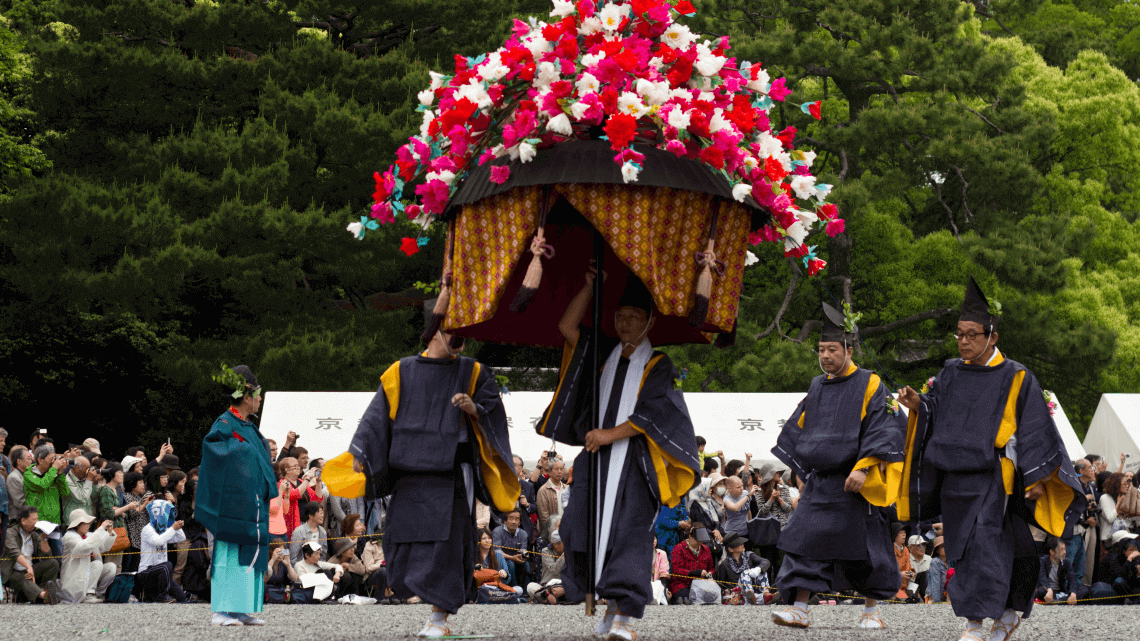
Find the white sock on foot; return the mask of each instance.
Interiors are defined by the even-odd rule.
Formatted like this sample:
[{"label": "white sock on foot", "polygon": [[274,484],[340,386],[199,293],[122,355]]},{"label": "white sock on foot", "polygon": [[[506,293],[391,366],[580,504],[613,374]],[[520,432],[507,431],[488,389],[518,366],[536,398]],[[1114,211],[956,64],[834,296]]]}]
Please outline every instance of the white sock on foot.
[{"label": "white sock on foot", "polygon": [[865,606],[863,610],[863,612],[868,614],[876,612],[878,610],[877,606],[871,607]]},{"label": "white sock on foot", "polygon": [[794,603],[794,607],[800,608],[806,610],[808,609],[808,605],[806,602],[800,601],[795,601]]}]

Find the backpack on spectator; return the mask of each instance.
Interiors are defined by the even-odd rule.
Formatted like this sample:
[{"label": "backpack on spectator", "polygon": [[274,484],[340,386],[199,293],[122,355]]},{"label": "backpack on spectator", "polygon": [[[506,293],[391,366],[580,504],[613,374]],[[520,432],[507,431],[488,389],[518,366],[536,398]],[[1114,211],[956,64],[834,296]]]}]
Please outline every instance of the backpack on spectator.
[{"label": "backpack on spectator", "polygon": [[491,585],[483,585],[478,588],[475,604],[517,604],[521,603],[519,596],[512,590],[503,590]]},{"label": "backpack on spectator", "polygon": [[134,573],[121,573],[116,576],[106,592],[105,602],[110,603],[128,603],[131,595],[135,587],[135,577]]}]

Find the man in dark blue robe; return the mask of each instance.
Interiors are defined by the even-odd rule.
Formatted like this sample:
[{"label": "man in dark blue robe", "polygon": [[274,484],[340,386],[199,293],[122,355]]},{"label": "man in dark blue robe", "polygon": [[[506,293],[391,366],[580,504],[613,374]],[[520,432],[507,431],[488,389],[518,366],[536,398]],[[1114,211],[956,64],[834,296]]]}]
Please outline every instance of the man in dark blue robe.
[{"label": "man in dark blue robe", "polygon": [[445,619],[473,596],[473,575],[476,557],[474,507],[475,498],[503,512],[514,508],[521,490],[513,468],[505,414],[493,372],[471,358],[459,356],[463,343],[440,331],[432,339],[424,353],[396,361],[381,377],[381,386],[363,417],[350,445],[355,467],[367,475],[369,499],[391,495],[383,536],[388,582],[396,596],[405,599],[417,596],[433,606],[431,618],[418,636],[430,638],[451,635]]},{"label": "man in dark blue robe", "polygon": [[806,482],[797,509],[781,532],[778,547],[786,553],[776,583],[781,595],[786,595],[790,607],[772,613],[774,624],[795,627],[811,626],[806,604],[812,593],[834,592],[839,578],[867,598],[859,628],[885,628],[876,601],[891,598],[900,588],[900,576],[893,552],[888,520],[882,509],[896,500],[904,452],[904,426],[897,405],[879,376],[852,363],[854,335],[844,331],[844,316],[824,303],[825,326],[819,342],[819,358],[824,374],[813,379],[806,396],[784,427],[772,452]]},{"label": "man in dark blue robe", "polygon": [[[579,327],[593,290],[593,273],[589,273],[586,284],[567,308],[559,327],[567,341],[558,390],[535,431],[564,443],[586,447],[574,461],[572,491],[559,528],[567,560],[561,576],[568,600],[581,601],[593,585],[596,595],[610,604],[595,633],[613,641],[630,641],[635,637],[629,619],[642,617],[652,595],[650,571],[654,557],[654,525],[661,505],[676,506],[700,478],[695,433],[681,392],[675,388],[676,370],[667,355],[653,350],[646,337],[653,324],[651,295],[633,274],[614,317],[619,340],[601,339],[599,359],[605,359],[598,390],[601,429],[592,430],[591,403],[594,381],[591,363],[591,334]],[[588,452],[598,452],[597,575],[589,577],[588,524],[590,466]]]},{"label": "man in dark blue robe", "polygon": [[[946,591],[956,614],[968,620],[961,640],[1006,641],[1031,610],[1040,566],[1028,524],[1034,524],[1055,536],[1065,536],[1084,509],[1086,500],[1036,377],[1020,363],[1006,358],[997,348],[998,305],[993,308],[971,275],[956,335],[961,358],[948,360],[925,394],[907,387],[899,392],[899,402],[909,409],[905,466],[897,509],[901,521],[933,518],[941,514],[947,559],[956,571]],[[983,624],[986,617],[995,620],[989,635],[984,634]]]}]

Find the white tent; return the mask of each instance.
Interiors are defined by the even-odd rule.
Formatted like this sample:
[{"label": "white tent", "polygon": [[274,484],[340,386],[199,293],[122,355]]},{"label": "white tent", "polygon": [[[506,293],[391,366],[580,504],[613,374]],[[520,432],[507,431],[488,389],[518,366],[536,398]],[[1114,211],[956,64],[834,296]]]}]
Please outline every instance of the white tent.
[{"label": "white tent", "polygon": [[[707,439],[709,452],[723,450],[727,459],[742,458],[750,452],[755,460],[768,459],[784,420],[792,414],[804,394],[769,394],[695,393],[684,396],[697,433]],[[331,458],[346,451],[358,424],[374,393],[370,392],[266,392],[260,430],[264,435],[282,444],[287,433],[292,430],[299,435],[298,444],[308,449],[310,458]],[[522,457],[529,468],[544,450],[550,449],[551,441],[535,434],[534,427],[553,396],[548,392],[513,392],[504,396],[512,451]],[[568,463],[572,461],[581,448],[557,444],[556,449]]]},{"label": "white tent", "polygon": [[1056,405],[1053,417],[1070,459],[1074,461],[1084,457],[1086,452],[1062,407],[1055,393],[1049,392],[1052,400]]},{"label": "white tent", "polygon": [[1083,444],[1085,451],[1103,456],[1110,471],[1115,471],[1119,464],[1119,458],[1122,453],[1128,455],[1125,471],[1137,472],[1140,467],[1140,394],[1103,394],[1090,425]]}]

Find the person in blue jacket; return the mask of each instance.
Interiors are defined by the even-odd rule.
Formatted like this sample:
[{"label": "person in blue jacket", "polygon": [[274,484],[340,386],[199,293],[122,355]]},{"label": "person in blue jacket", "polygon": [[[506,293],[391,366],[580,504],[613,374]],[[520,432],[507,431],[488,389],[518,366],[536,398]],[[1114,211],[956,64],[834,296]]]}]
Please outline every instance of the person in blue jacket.
[{"label": "person in blue jacket", "polygon": [[270,460],[268,443],[250,419],[261,407],[261,386],[249,367],[241,365],[231,368],[223,367],[223,375],[214,379],[227,386],[232,406],[214,422],[203,443],[194,517],[215,537],[211,571],[211,596],[212,624],[221,626],[264,625],[265,621],[252,615],[263,611],[265,574],[268,568],[269,547],[268,512],[269,501],[279,495],[276,480]]}]

